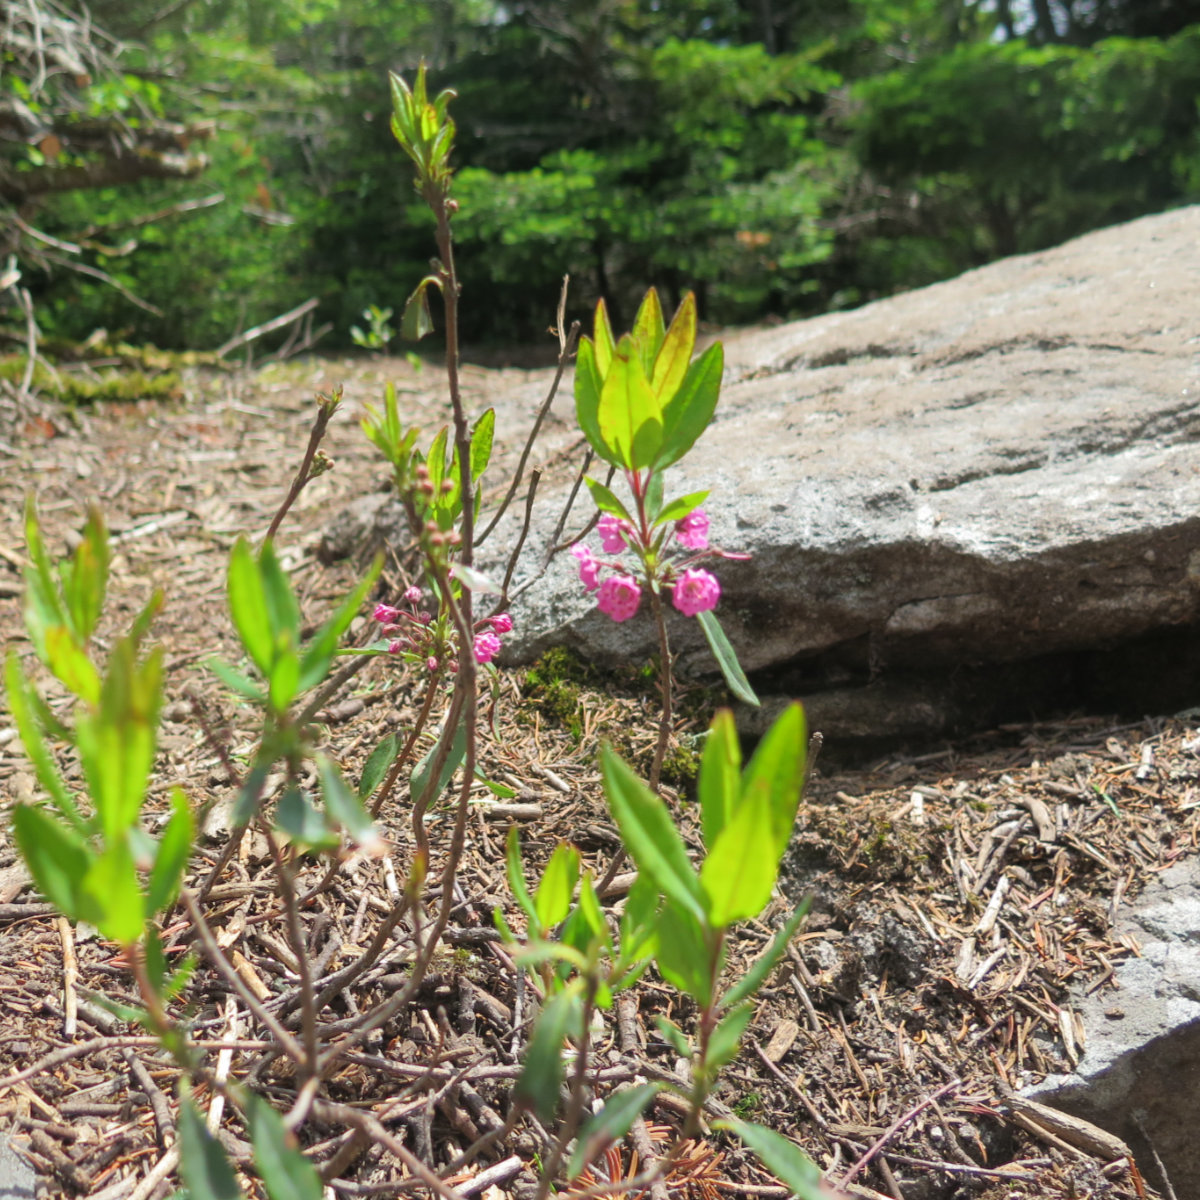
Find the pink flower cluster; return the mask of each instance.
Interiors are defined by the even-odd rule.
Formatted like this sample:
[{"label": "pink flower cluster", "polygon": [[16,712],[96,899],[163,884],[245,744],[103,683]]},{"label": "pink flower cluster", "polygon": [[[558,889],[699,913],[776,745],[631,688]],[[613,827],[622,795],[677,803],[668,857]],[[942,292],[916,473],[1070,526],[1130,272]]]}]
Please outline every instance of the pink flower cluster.
[{"label": "pink flower cluster", "polygon": [[[619,564],[602,562],[587,545],[581,542],[571,546],[571,552],[577,561],[580,579],[587,591],[597,593],[597,606],[617,623],[634,617],[640,605],[641,588],[637,580]],[[709,571],[688,567],[677,575],[672,586],[672,601],[677,610],[687,616],[695,616],[716,607],[720,597],[720,583]],[[696,509],[675,523],[675,538],[684,549],[700,552],[708,549],[709,519],[702,509]],[[604,554],[620,554],[637,535],[630,523],[606,512],[600,517],[597,527]],[[601,573],[606,570],[612,572],[601,579]]]},{"label": "pink flower cluster", "polygon": [[[423,661],[430,672],[437,671],[442,662],[434,652],[438,647],[431,614],[417,607],[423,598],[422,590],[414,586],[407,589],[403,597],[411,607],[407,609],[380,603],[374,610],[374,619],[383,625],[383,635],[392,638],[388,647],[390,654],[405,653]],[[511,632],[514,626],[509,613],[501,613],[477,622],[472,649],[475,660],[482,664],[490,663],[502,649],[501,635]],[[444,658],[445,667],[452,672],[457,670],[457,660],[451,656]]]}]

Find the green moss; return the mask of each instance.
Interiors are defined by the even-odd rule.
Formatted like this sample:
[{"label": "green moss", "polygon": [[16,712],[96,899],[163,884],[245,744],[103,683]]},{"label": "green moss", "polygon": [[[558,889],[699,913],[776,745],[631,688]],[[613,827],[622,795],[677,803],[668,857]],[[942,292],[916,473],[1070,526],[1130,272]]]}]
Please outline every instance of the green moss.
[{"label": "green moss", "polygon": [[523,687],[523,693],[526,699],[538,707],[544,717],[567,729],[577,743],[582,735],[581,701],[581,684],[594,682],[595,670],[577,655],[565,648],[557,647],[544,654],[527,673]]},{"label": "green moss", "polygon": [[[171,400],[183,398],[182,381],[177,371],[170,371],[149,375],[141,370],[95,370],[87,376],[63,369],[52,369],[39,360],[34,367],[32,386],[39,394],[53,397],[69,405],[87,405],[102,401],[130,402],[143,399]],[[23,355],[0,356],[0,377],[17,385],[23,383],[28,358]]]}]

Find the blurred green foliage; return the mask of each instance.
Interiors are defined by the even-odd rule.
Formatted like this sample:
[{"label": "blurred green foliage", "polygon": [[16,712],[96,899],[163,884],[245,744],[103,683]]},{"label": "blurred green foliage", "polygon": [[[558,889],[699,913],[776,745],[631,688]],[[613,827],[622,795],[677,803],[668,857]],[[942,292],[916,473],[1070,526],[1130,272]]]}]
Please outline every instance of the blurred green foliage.
[{"label": "blurred green foliage", "polygon": [[[87,100],[101,110],[137,104],[178,120],[213,119],[212,166],[202,179],[73,192],[48,199],[26,219],[63,240],[94,228],[84,259],[160,310],[152,315],[106,284],[65,271],[26,275],[44,332],[79,340],[101,326],[114,336],[178,347],[209,347],[314,295],[335,331],[322,345],[347,347],[364,308],[399,306],[428,268],[429,218],[411,187],[412,175],[389,132],[386,72],[430,64],[430,89],[455,88],[459,262],[469,343],[544,339],[563,273],[573,275],[572,317],[603,295],[620,325],[648,285],[658,286],[668,308],[693,289],[704,320],[730,324],[846,306],[944,277],[1002,254],[1043,247],[1092,228],[1195,199],[1200,186],[1196,81],[1200,76],[1200,0],[556,0],[200,0],[163,6],[158,0],[99,0],[90,10],[125,45],[120,74],[92,84]],[[139,215],[219,191],[223,202],[126,229]],[[0,144],[0,164],[39,150],[11,139]],[[21,76],[0,72],[0,104],[20,92]]]}]

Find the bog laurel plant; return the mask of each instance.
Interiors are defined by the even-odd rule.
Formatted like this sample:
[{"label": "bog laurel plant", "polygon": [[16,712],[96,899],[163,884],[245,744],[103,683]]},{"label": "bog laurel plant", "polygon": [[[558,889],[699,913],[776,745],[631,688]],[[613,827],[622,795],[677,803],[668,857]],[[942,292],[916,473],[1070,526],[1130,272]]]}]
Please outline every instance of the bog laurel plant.
[{"label": "bog laurel plant", "polygon": [[[540,419],[485,529],[484,487],[497,423],[493,410],[469,418],[457,374],[459,283],[454,262],[451,91],[429,99],[423,66],[411,86],[392,75],[393,132],[416,169],[416,187],[433,213],[438,257],[405,306],[401,328],[412,337],[431,329],[430,291],[442,297],[450,421],[428,440],[402,420],[394,387],[364,421],[364,433],[388,461],[415,543],[394,601],[373,595],[382,571],[378,560],[310,637],[273,538],[302,489],[329,465],[318,448],[341,396],[322,397],[299,471],[260,544],[239,538],[228,557],[227,606],[239,648],[238,662],[212,660],[210,669],[259,722],[255,748],[241,760],[197,712],[197,722],[231,778],[231,834],[210,865],[200,868],[195,840],[208,808],[172,788],[164,818],[151,801],[162,685],[162,650],[148,640],[163,599],[158,593],[101,655],[94,635],[103,616],[111,553],[102,516],[92,511],[73,557],[53,565],[31,500],[28,508],[25,625],[36,657],[70,699],[66,716],[11,650],[5,668],[8,704],[45,799],[13,809],[14,838],[39,890],[70,921],[90,924],[120,948],[137,987],[138,1005],[95,999],[154,1034],[179,1067],[178,1126],[182,1178],[191,1200],[230,1200],[244,1193],[239,1172],[254,1170],[270,1200],[318,1200],[366,1143],[379,1143],[421,1188],[450,1200],[460,1195],[449,1182],[529,1118],[543,1143],[535,1162],[538,1199],[582,1176],[613,1141],[633,1133],[663,1090],[678,1092],[686,1112],[671,1142],[632,1179],[604,1184],[606,1194],[655,1186],[701,1127],[702,1115],[752,1016],[754,994],[781,958],[805,911],[798,907],[745,975],[726,977],[731,930],[770,905],[804,785],[806,734],[802,708],[788,707],[744,766],[731,712],[717,712],[704,745],[697,787],[704,849],[695,863],[657,786],[673,723],[668,609],[699,621],[734,694],[755,699],[714,613],[721,591],[712,564],[744,556],[709,547],[704,491],[667,500],[664,476],[706,430],[719,398],[723,351],[715,344],[696,356],[696,302],[687,296],[668,327],[655,291],[648,292],[631,332],[615,339],[601,300],[591,337],[577,343],[576,411],[592,454],[624,477],[627,499],[589,476],[602,554],[571,538],[582,581],[613,620],[632,619],[645,595],[659,634],[662,713],[649,786],[607,745],[599,756],[604,795],[637,876],[618,917],[572,845],[560,844],[531,885],[514,830],[507,842],[507,875],[523,933],[495,915],[522,973],[513,985],[536,1001],[533,1026],[512,1032],[524,1041],[504,1120],[448,1162],[429,1162],[389,1130],[374,1110],[335,1101],[328,1081],[354,1051],[414,1005],[449,925],[482,747],[481,707],[502,702],[496,658],[513,626],[508,597],[538,484],[530,473],[524,530],[499,582],[476,568],[475,553],[519,491]],[[268,1004],[251,988],[210,925],[208,896],[252,826],[265,838],[297,983],[285,1002]],[[414,846],[392,909],[335,970],[314,968],[304,908],[336,879],[345,857],[389,854],[385,808],[400,787]],[[402,670],[417,712],[408,728],[388,731],[352,785],[314,734],[313,718],[365,665],[382,657]],[[650,969],[687,998],[688,1028],[658,1017],[660,1035],[687,1066],[680,1075],[640,1062],[616,1091],[594,1070],[596,1022]],[[202,955],[233,991],[274,1058],[287,1064],[270,1101],[226,1072],[213,1071],[193,1042],[186,1002]],[[803,1200],[828,1197],[817,1169],[786,1136],[733,1116],[715,1126],[735,1134]],[[399,941],[405,983],[374,1003],[348,1004],[349,1018],[328,1011]],[[244,1121],[253,1151],[236,1169],[193,1098],[200,1086]],[[578,325],[565,332],[559,309],[560,368],[542,408],[543,417],[575,349]],[[368,608],[379,627],[375,640],[342,645],[353,618]],[[343,1133],[312,1153],[300,1149],[312,1120]],[[451,800],[432,840],[425,815],[448,792]],[[62,770],[64,752],[78,757],[77,785]],[[177,961],[180,936],[194,951]]]}]

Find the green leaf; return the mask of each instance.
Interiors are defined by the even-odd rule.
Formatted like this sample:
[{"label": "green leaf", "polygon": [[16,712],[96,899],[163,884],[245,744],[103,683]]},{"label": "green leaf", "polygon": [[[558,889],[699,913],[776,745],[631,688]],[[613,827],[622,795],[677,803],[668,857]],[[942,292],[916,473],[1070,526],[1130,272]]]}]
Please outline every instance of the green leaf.
[{"label": "green leaf", "polygon": [[654,361],[650,384],[662,405],[671,400],[681,385],[686,375],[695,343],[697,315],[694,293],[688,292],[677,310]]},{"label": "green leaf", "polygon": [[770,807],[773,842],[769,850],[773,863],[777,866],[790,840],[806,772],[807,734],[803,708],[799,703],[792,703],[777,719],[757,747],[743,776],[741,791],[744,804],[755,792],[764,795]]},{"label": "green leaf", "polygon": [[632,470],[642,469],[654,461],[662,444],[663,432],[663,412],[650,387],[637,345],[627,334],[622,338],[615,351],[609,371],[603,385],[597,417],[601,436],[605,443],[611,446],[623,467]]},{"label": "green leaf", "polygon": [[514,963],[523,968],[532,968],[546,962],[555,962],[582,972],[586,967],[586,961],[582,953],[573,946],[560,941],[551,941],[535,938],[524,945],[514,956]]},{"label": "green leaf", "polygon": [[246,1108],[253,1150],[254,1164],[271,1200],[321,1200],[323,1193],[321,1181],[310,1161],[297,1149],[280,1116],[268,1102],[256,1093],[249,1093]]},{"label": "green leaf", "polygon": [[375,584],[383,565],[383,556],[378,554],[359,582],[344,599],[335,612],[321,628],[306,648],[300,662],[300,672],[297,688],[299,694],[323,682],[335,655],[339,641],[361,609],[366,597]]},{"label": "green leaf", "polygon": [[535,1023],[525,1054],[523,1068],[514,1088],[513,1099],[520,1106],[533,1111],[543,1123],[551,1123],[559,1102],[559,1094],[564,1075],[563,1044],[572,1025],[577,1025],[581,1012],[580,996],[575,988],[569,988],[548,997]]},{"label": "green leaf", "polygon": [[353,842],[368,853],[382,851],[383,842],[378,830],[357,794],[348,787],[340,770],[334,762],[325,755],[317,755],[317,764],[326,811],[334,823],[342,828]]},{"label": "green leaf", "polygon": [[27,497],[25,509],[25,541],[29,564],[25,570],[24,620],[31,640],[40,658],[45,659],[45,630],[56,625],[70,627],[70,617],[62,603],[59,589],[55,583],[49,558],[41,534],[34,497],[31,492]]},{"label": "green leaf", "polygon": [[495,408],[489,408],[483,413],[472,432],[470,442],[470,464],[472,480],[478,481],[485,471],[490,459],[493,444],[495,424]]},{"label": "green leaf", "polygon": [[430,804],[448,785],[454,773],[462,763],[466,752],[466,726],[464,721],[453,732],[453,739],[435,787],[430,791],[432,767],[439,742],[450,734],[444,729],[438,741],[434,743],[413,772],[410,784],[412,798],[416,803],[423,799]]},{"label": "green leaf", "polygon": [[688,452],[710,423],[718,401],[724,365],[723,350],[720,343],[715,343],[690,365],[682,383],[672,398],[667,399],[662,410],[662,441],[655,465],[664,468],[679,460]]},{"label": "green leaf", "polygon": [[426,290],[432,285],[441,286],[439,280],[433,276],[427,276],[419,284],[406,301],[401,320],[400,335],[403,339],[410,341],[418,341],[433,331],[434,327]]},{"label": "green leaf", "polygon": [[648,520],[652,525],[658,522],[663,505],[664,489],[664,473],[660,471],[651,471],[648,476],[645,497],[645,506]]},{"label": "green leaf", "polygon": [[593,332],[594,336],[595,364],[601,384],[609,371],[614,351],[614,338],[609,317],[604,299],[602,297],[596,304]]},{"label": "green leaf", "polygon": [[475,773],[475,778],[486,787],[488,791],[498,798],[504,800],[509,800],[516,797],[517,791],[511,787],[486,778],[477,766]]},{"label": "green leaf", "polygon": [[16,652],[10,649],[6,658],[5,670],[8,704],[26,753],[30,760],[39,783],[60,811],[79,832],[84,831],[85,823],[74,800],[68,792],[46,747],[34,709],[35,694],[23,675]]},{"label": "green leaf", "polygon": [[637,345],[644,372],[648,378],[652,371],[664,339],[665,325],[657,290],[651,287],[645,295],[636,315],[633,329],[631,335]]},{"label": "green leaf", "polygon": [[375,748],[368,757],[363,767],[358,789],[358,796],[364,801],[371,796],[387,774],[399,751],[400,745],[395,733],[389,733]]},{"label": "green leaf", "polygon": [[275,660],[270,669],[268,680],[268,702],[271,710],[277,714],[284,714],[300,691],[301,668],[300,659],[292,648],[287,635],[282,636]]},{"label": "green leaf", "polygon": [[230,815],[230,820],[234,829],[241,829],[249,825],[257,813],[261,805],[266,781],[270,772],[270,761],[256,761],[244,779],[235,799]]},{"label": "green leaf", "polygon": [[655,961],[662,976],[671,984],[691,997],[702,1007],[707,1007],[712,1001],[713,982],[717,972],[712,961],[713,949],[709,942],[704,926],[690,910],[669,901],[660,913]]},{"label": "green leaf", "polygon": [[314,806],[309,796],[297,787],[293,786],[286,790],[277,805],[275,823],[276,828],[286,835],[289,841],[302,849],[332,849],[338,846],[340,839],[330,826],[325,814]]},{"label": "green leaf", "polygon": [[714,1121],[714,1127],[728,1130],[736,1134],[755,1154],[769,1171],[788,1187],[797,1200],[837,1200],[835,1194],[823,1186],[820,1169],[789,1139],[766,1127],[733,1117]]},{"label": "green leaf", "polygon": [[625,1135],[639,1116],[643,1114],[663,1088],[662,1084],[648,1083],[636,1086],[617,1093],[608,1099],[601,1110],[588,1119],[580,1132],[568,1170],[568,1179],[574,1179],[602,1152]]},{"label": "green leaf", "polygon": [[138,884],[136,869],[127,839],[123,837],[110,845],[92,861],[79,886],[80,916],[95,926],[103,936],[123,946],[129,946],[141,937],[145,924],[145,898]]},{"label": "green leaf", "polygon": [[598,509],[628,521],[633,524],[633,518],[625,506],[613,492],[598,481],[586,475],[584,480]]},{"label": "green leaf", "polygon": [[697,618],[705,634],[713,654],[731,692],[739,699],[746,703],[758,707],[760,703],[741,667],[734,650],[719,623],[713,611],[709,610],[698,614]]},{"label": "green leaf", "polygon": [[708,1044],[705,1065],[710,1077],[735,1058],[743,1035],[753,1014],[754,1006],[747,1002],[729,1010],[713,1031]]},{"label": "green leaf", "polygon": [[227,581],[227,591],[230,613],[242,644],[248,656],[265,676],[269,671],[274,653],[274,638],[268,614],[263,581],[249,546],[244,537],[239,537],[231,553]]},{"label": "green leaf", "polygon": [[621,947],[620,964],[624,967],[641,959],[653,956],[657,946],[657,923],[660,894],[652,879],[647,875],[639,873],[629,891],[621,917],[620,930]]},{"label": "green leaf", "polygon": [[71,693],[93,706],[98,703],[101,687],[99,674],[88,655],[79,645],[74,634],[65,626],[55,625],[45,629],[44,644],[46,665]]},{"label": "green leaf", "polygon": [[561,841],[550,857],[535,895],[534,901],[538,920],[542,929],[550,929],[565,919],[570,908],[571,899],[579,873],[579,855],[575,847]]},{"label": "green leaf", "polygon": [[711,724],[702,754],[697,789],[701,808],[703,836],[706,847],[713,847],[740,799],[741,791],[741,748],[732,712],[726,708],[718,711]]},{"label": "green leaf", "polygon": [[582,338],[577,352],[574,388],[577,422],[592,448],[601,459],[615,466],[621,465],[615,450],[606,442],[600,430],[599,411],[604,376],[597,370],[596,353],[591,340]]},{"label": "green leaf", "polygon": [[526,884],[520,850],[519,829],[514,825],[509,828],[506,849],[506,867],[509,886],[518,905],[526,915],[529,922],[530,936],[538,936],[543,930],[537,915],[537,910]]},{"label": "green leaf", "polygon": [[430,446],[426,462],[426,466],[429,473],[429,482],[433,489],[434,497],[440,496],[441,483],[446,473],[446,447],[448,435],[448,427],[443,426],[434,437]]},{"label": "green leaf", "polygon": [[459,580],[471,591],[481,594],[499,595],[503,594],[503,585],[476,568],[467,566],[459,561],[451,564],[450,571],[451,575]]},{"label": "green leaf", "polygon": [[733,1007],[754,995],[780,960],[796,931],[811,907],[811,897],[806,897],[796,908],[790,917],[780,928],[767,948],[733,987],[721,997],[721,1007]]},{"label": "green leaf", "polygon": [[262,687],[251,678],[217,658],[213,657],[207,660],[208,668],[231,690],[257,704],[265,703],[266,697]]},{"label": "green leaf", "polygon": [[188,1192],[189,1200],[243,1200],[242,1193],[232,1166],[222,1146],[208,1130],[190,1097],[185,1097],[180,1106],[178,1124],[180,1143],[180,1172]]},{"label": "green leaf", "polygon": [[664,1015],[655,1013],[654,1022],[664,1038],[676,1053],[682,1057],[690,1060],[694,1054],[693,1048],[681,1028]]},{"label": "green leaf", "polygon": [[627,850],[640,871],[648,875],[662,892],[702,922],[705,915],[701,888],[683,842],[665,805],[632,771],[609,745],[604,745],[601,754],[601,768],[606,796]]},{"label": "green leaf", "polygon": [[90,506],[88,519],[82,540],[76,550],[71,567],[64,563],[63,578],[63,595],[72,623],[72,629],[81,642],[86,643],[94,630],[102,610],[105,596],[110,560],[108,536],[102,515],[95,506]]},{"label": "green leaf", "polygon": [[150,874],[146,899],[146,917],[153,917],[174,902],[192,849],[195,833],[193,814],[182,790],[176,786],[171,795],[172,814],[159,841],[153,867]]},{"label": "green leaf", "polygon": [[43,809],[25,804],[18,804],[11,810],[16,843],[38,889],[44,897],[65,915],[74,920],[81,917],[79,894],[80,886],[90,867],[93,856],[81,836]]},{"label": "green leaf", "polygon": [[289,580],[279,561],[272,544],[264,543],[259,555],[258,565],[273,641],[273,658],[277,658],[282,650],[290,650],[299,645],[300,612]]},{"label": "green leaf", "polygon": [[655,517],[656,523],[662,524],[678,521],[685,517],[701,505],[711,493],[706,490],[688,494],[669,503]]},{"label": "green leaf", "polygon": [[776,876],[778,861],[773,854],[774,845],[770,797],[760,790],[745,795],[716,839],[702,865],[700,879],[709,903],[708,918],[714,928],[723,929],[740,920],[757,916],[769,901]]}]

